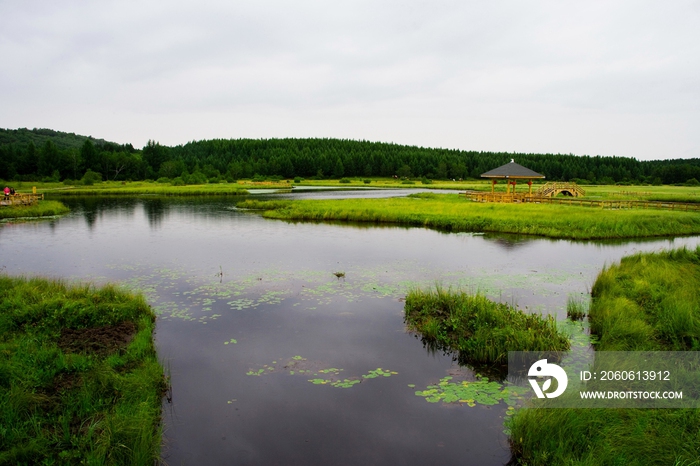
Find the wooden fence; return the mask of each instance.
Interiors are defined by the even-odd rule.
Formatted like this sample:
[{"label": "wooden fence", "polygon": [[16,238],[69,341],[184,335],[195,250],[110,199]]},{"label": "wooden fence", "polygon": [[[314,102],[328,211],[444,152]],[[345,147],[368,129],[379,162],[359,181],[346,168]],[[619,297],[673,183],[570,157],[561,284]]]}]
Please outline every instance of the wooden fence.
[{"label": "wooden fence", "polygon": [[0,206],[30,205],[35,204],[37,201],[45,199],[43,194],[19,193],[15,193],[17,194],[6,196],[0,194]]},{"label": "wooden fence", "polygon": [[633,208],[642,209],[659,209],[681,211],[700,211],[700,203],[690,203],[659,201],[631,200],[603,200],[542,197],[533,195],[523,194],[489,193],[484,192],[468,191],[464,194],[472,201],[481,202],[523,203],[558,204],[615,209]]}]

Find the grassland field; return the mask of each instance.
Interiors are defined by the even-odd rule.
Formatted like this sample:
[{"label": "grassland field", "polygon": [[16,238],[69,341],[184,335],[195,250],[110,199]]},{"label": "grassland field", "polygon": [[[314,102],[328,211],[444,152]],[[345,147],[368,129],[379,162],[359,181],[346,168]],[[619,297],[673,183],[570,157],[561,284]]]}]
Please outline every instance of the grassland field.
[{"label": "grassland field", "polygon": [[378,223],[390,223],[433,228],[446,231],[479,232],[493,232],[534,235],[557,238],[586,240],[675,236],[700,234],[700,214],[696,212],[685,212],[645,209],[605,209],[595,207],[564,205],[476,203],[455,194],[418,193],[404,198],[371,199],[268,201],[249,199],[237,204],[241,208],[262,210],[265,217],[293,221],[327,221],[331,220]]}]

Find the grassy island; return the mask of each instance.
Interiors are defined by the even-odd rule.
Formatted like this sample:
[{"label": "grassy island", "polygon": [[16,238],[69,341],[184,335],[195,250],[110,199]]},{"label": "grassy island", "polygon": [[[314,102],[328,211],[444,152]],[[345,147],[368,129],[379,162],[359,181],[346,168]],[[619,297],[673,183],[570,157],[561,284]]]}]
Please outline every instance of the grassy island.
[{"label": "grassy island", "polygon": [[63,464],[153,465],[160,455],[160,423],[161,401],[166,385],[163,370],[157,358],[152,337],[155,316],[143,298],[120,291],[111,286],[96,288],[90,285],[70,286],[58,281],[0,276],[0,465]]},{"label": "grassy island", "polygon": [[39,201],[36,205],[23,206],[19,205],[15,206],[0,206],[0,219],[23,218],[50,217],[67,213],[70,210],[64,204],[58,201]]},{"label": "grassy island", "polygon": [[[667,465],[688,466],[697,464],[700,457],[700,411],[693,409],[535,409],[518,410],[511,423],[512,447],[518,464],[531,466],[556,464],[579,465]],[[590,314],[591,331],[599,338],[595,350],[620,351],[698,350],[700,342],[700,252],[699,248],[629,256],[600,273],[593,287]]]},{"label": "grassy island", "polygon": [[550,316],[546,317],[525,313],[506,304],[494,302],[479,294],[472,295],[462,292],[445,291],[438,286],[435,291],[412,290],[407,294],[405,306],[405,321],[411,329],[420,333],[426,343],[448,350],[458,352],[460,361],[471,364],[495,366],[507,365],[508,351],[561,351],[569,349],[569,340],[557,330],[555,320]]},{"label": "grassy island", "polygon": [[406,198],[280,201],[267,201],[247,200],[237,205],[242,208],[265,210],[263,215],[270,219],[323,221],[332,220],[379,223],[390,223],[427,227],[448,231],[515,233],[569,239],[603,239],[657,237],[700,234],[700,215],[696,212],[685,212],[633,209],[605,209],[581,206],[538,204],[502,204],[473,202],[454,194],[413,194]]}]

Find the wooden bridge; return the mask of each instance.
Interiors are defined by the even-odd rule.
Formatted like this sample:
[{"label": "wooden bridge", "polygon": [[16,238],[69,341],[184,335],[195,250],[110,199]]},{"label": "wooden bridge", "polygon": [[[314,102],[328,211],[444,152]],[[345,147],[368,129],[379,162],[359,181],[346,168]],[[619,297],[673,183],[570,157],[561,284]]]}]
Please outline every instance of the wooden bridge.
[{"label": "wooden bridge", "polygon": [[15,193],[17,194],[6,196],[0,194],[0,206],[32,205],[39,201],[44,199],[44,194],[20,193]]},{"label": "wooden bridge", "polygon": [[571,182],[548,182],[538,189],[535,194],[539,197],[554,197],[561,193],[572,197],[581,197],[585,195],[585,191],[575,183]]}]

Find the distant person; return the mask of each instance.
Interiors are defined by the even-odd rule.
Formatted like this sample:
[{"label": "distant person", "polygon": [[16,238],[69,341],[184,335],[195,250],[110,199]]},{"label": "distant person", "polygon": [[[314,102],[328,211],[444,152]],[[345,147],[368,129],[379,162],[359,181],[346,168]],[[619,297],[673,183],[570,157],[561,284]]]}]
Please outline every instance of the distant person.
[{"label": "distant person", "polygon": [[10,195],[14,195],[16,194],[14,188],[12,187],[10,187]]},{"label": "distant person", "polygon": [[9,197],[10,195],[10,189],[7,185],[3,190],[5,198]]}]

